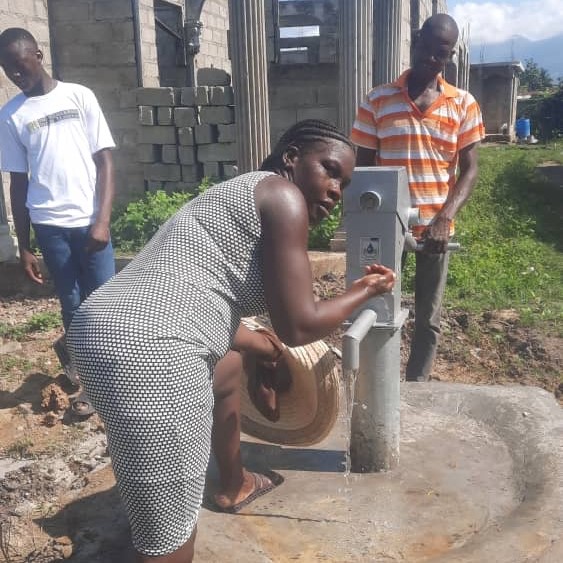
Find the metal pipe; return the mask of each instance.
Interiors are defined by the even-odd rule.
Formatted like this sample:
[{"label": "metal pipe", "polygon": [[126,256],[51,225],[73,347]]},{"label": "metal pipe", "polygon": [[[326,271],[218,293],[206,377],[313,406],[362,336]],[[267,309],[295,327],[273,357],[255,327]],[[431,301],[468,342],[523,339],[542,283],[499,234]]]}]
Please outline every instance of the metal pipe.
[{"label": "metal pipe", "polygon": [[137,86],[141,88],[144,84],[143,76],[143,66],[142,47],[140,21],[140,9],[139,0],[131,0],[132,17],[135,52],[135,60],[137,80]]},{"label": "metal pipe", "polygon": [[364,309],[344,334],[343,336],[342,355],[342,366],[344,371],[353,370],[358,370],[360,365],[360,344],[377,320],[377,316],[376,312],[370,309]]},{"label": "metal pipe", "polygon": [[183,9],[183,39],[184,57],[186,65],[185,86],[192,87],[196,86],[195,56],[199,53],[200,47],[200,35],[203,25],[200,20],[203,7],[205,0],[184,0]]},{"label": "metal pipe", "polygon": [[401,329],[406,311],[393,326],[376,324],[367,334],[360,346],[360,369],[356,380],[354,407],[352,413],[350,449],[351,471],[361,473],[383,471],[395,468],[399,461],[400,413],[400,353]]}]

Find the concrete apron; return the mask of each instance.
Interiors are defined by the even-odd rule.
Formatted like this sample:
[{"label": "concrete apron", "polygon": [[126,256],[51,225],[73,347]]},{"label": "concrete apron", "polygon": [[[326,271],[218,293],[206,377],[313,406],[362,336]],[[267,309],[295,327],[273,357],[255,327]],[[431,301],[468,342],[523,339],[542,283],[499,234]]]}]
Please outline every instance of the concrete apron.
[{"label": "concrete apron", "polygon": [[[330,436],[318,446],[304,449],[270,445],[245,437],[243,452],[246,465],[252,469],[271,468],[286,477],[283,485],[252,503],[236,516],[201,510],[195,560],[203,562],[243,561],[247,563],[332,561],[347,562],[430,561],[434,562],[513,563],[528,561],[551,563],[563,561],[563,412],[551,394],[537,388],[509,387],[484,387],[439,383],[408,383],[402,387],[401,459],[399,469],[386,473],[343,476],[346,442],[344,421],[340,419]],[[216,478],[214,466],[210,466],[210,479]]]}]

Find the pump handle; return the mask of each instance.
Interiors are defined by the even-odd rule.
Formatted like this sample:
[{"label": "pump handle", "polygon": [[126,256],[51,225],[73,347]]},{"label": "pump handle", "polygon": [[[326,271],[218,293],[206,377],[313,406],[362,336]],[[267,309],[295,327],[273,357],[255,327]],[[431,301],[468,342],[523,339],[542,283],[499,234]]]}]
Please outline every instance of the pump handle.
[{"label": "pump handle", "polygon": [[[419,243],[413,236],[412,234],[408,233],[405,235],[404,248],[405,251],[422,251],[424,247],[424,243]],[[460,243],[451,242],[447,244],[447,251],[459,251],[461,247]]]},{"label": "pump handle", "polygon": [[[447,251],[459,251],[461,247],[460,243],[448,243],[446,247]],[[416,251],[422,251],[424,247],[424,243],[417,243],[415,250]]]}]

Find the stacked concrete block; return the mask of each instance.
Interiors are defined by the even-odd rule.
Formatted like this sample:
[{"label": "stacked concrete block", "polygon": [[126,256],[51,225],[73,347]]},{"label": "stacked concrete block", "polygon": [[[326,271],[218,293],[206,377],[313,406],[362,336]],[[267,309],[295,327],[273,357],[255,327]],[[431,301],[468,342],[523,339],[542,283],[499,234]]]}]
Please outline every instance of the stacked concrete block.
[{"label": "stacked concrete block", "polygon": [[178,127],[178,139],[179,145],[186,146],[195,146],[194,127]]},{"label": "stacked concrete block", "polygon": [[234,107],[230,106],[202,106],[200,109],[200,118],[202,123],[207,124],[230,124],[234,123]]},{"label": "stacked concrete block", "polygon": [[203,84],[195,87],[173,88],[140,88],[137,92],[139,130],[137,152],[137,161],[143,164],[145,184],[148,189],[183,190],[192,189],[200,183],[203,177],[221,179],[234,176],[236,172],[236,138],[234,120],[234,94],[230,82],[228,73],[211,71],[207,77],[211,84]]},{"label": "stacked concrete block", "polygon": [[195,99],[198,104],[200,124],[194,128],[194,136],[197,147],[197,158],[205,176],[214,179],[222,179],[232,176],[232,166],[237,157],[236,137],[234,131],[235,116],[234,107],[234,92],[230,84],[231,78],[228,73],[220,69],[209,68],[198,70],[199,89],[205,91],[205,95],[201,95]]},{"label": "stacked concrete block", "polygon": [[170,145],[162,145],[162,162],[166,164],[178,164],[178,148],[176,144]]},{"label": "stacked concrete block", "polygon": [[210,144],[218,142],[218,129],[217,125],[204,123],[206,124],[197,125],[194,129],[195,141],[197,145],[203,145]]},{"label": "stacked concrete block", "polygon": [[174,125],[174,107],[157,107],[157,120],[159,125]]},{"label": "stacked concrete block", "polygon": [[137,144],[137,161],[141,163],[149,163],[158,162],[160,159],[160,154],[161,146],[154,144]]},{"label": "stacked concrete block", "polygon": [[177,182],[182,180],[180,164],[155,163],[145,165],[145,176],[149,181],[172,182]]},{"label": "stacked concrete block", "polygon": [[142,105],[138,107],[139,113],[139,122],[143,125],[155,125],[157,120],[155,113],[155,108],[151,106],[144,106]]},{"label": "stacked concrete block", "polygon": [[[236,174],[236,138],[234,120],[234,96],[228,73],[214,69],[199,74],[201,80],[210,82],[196,87],[172,88],[151,88],[139,89],[137,96],[140,128],[137,160],[144,164],[145,180],[149,189],[154,189],[158,183],[166,190],[193,188],[204,177],[219,179],[231,177]],[[178,180],[178,165],[181,173]]]},{"label": "stacked concrete block", "polygon": [[179,89],[170,87],[167,88],[163,87],[153,88],[139,88],[137,92],[137,104],[140,105],[163,107],[173,106],[177,104],[180,97],[180,93]]},{"label": "stacked concrete block", "polygon": [[180,90],[173,88],[139,88],[136,97],[138,109],[139,128],[137,154],[137,159],[143,166],[145,185],[149,190],[160,189],[173,183],[182,181],[182,174],[178,151],[178,132],[175,123],[175,107],[180,99]]},{"label": "stacked concrete block", "polygon": [[198,117],[197,113],[196,108],[190,107],[174,107],[174,113],[173,118],[174,122],[177,127],[190,127],[194,126],[198,124]]},{"label": "stacked concrete block", "polygon": [[205,105],[209,103],[209,97],[208,88],[204,86],[198,86],[196,87],[186,87],[181,89],[181,104],[184,106],[190,106]]},{"label": "stacked concrete block", "polygon": [[232,86],[215,86],[210,88],[209,94],[209,98],[210,104],[215,106],[230,105],[234,105],[234,94]]},{"label": "stacked concrete block", "polygon": [[197,164],[195,152],[194,147],[186,146],[181,146],[177,148],[178,158],[179,156],[179,162],[183,165],[195,166]]},{"label": "stacked concrete block", "polygon": [[235,142],[236,138],[236,129],[235,124],[219,124],[218,127],[218,141],[222,143],[231,143]]},{"label": "stacked concrete block", "polygon": [[154,125],[156,126],[141,126],[140,133],[140,142],[160,145],[171,144],[176,144],[176,130],[174,126]]},{"label": "stacked concrete block", "polygon": [[197,79],[198,84],[209,86],[231,86],[231,77],[229,73],[220,68],[206,67],[198,68]]}]

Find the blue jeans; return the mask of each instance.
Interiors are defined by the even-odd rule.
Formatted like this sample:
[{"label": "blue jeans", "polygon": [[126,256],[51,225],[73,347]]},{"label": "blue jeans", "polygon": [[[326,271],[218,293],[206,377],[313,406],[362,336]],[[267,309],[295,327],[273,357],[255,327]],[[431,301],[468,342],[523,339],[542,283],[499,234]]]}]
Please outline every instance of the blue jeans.
[{"label": "blue jeans", "polygon": [[106,247],[100,251],[88,254],[85,249],[88,237],[89,227],[67,228],[48,225],[34,224],[33,229],[45,263],[54,282],[55,290],[60,301],[64,328],[67,330],[74,314],[83,300],[91,293],[111,278],[115,273],[115,266],[113,249],[110,241]]}]

